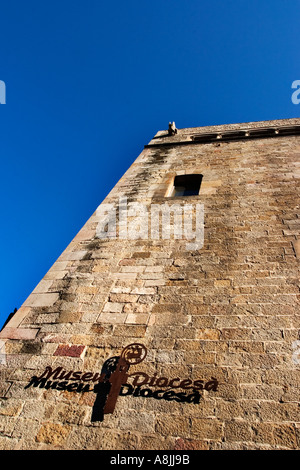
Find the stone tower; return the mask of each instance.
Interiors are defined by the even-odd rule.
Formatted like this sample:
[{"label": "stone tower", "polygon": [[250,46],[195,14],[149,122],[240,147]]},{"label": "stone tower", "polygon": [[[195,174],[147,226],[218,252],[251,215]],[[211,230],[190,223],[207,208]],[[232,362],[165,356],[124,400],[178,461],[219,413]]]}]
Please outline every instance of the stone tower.
[{"label": "stone tower", "polygon": [[300,449],[299,389],[300,385],[300,319],[297,303],[299,296],[299,209],[300,119],[292,119],[183,129],[176,129],[173,122],[166,131],[158,132],[44,277],[29,297],[1,332],[0,449],[90,449],[139,450],[234,449]]}]

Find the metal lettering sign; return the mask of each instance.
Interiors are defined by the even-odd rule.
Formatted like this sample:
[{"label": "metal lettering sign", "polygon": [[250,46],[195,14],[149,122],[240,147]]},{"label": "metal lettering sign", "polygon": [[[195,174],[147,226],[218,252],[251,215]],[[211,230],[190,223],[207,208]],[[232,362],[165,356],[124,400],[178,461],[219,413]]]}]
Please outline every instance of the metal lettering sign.
[{"label": "metal lettering sign", "polygon": [[202,397],[201,391],[217,391],[218,381],[213,377],[208,381],[198,379],[157,376],[157,372],[150,376],[145,372],[139,371],[129,372],[130,366],[135,366],[141,363],[147,356],[147,350],[145,346],[139,343],[132,343],[124,348],[119,356],[112,357],[106,360],[102,367],[101,372],[66,371],[60,366],[55,369],[48,365],[40,376],[32,376],[30,382],[25,386],[27,390],[30,386],[53,390],[82,393],[92,392],[96,395],[91,418],[92,422],[97,421],[103,421],[104,415],[113,413],[119,396],[145,397],[182,403],[199,404]]}]

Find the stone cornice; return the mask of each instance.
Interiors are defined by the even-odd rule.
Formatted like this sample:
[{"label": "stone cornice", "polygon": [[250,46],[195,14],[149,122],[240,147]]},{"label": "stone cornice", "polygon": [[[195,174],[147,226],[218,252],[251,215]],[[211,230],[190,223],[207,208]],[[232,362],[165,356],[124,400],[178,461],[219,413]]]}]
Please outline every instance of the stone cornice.
[{"label": "stone cornice", "polygon": [[178,129],[176,135],[169,135],[167,131],[159,131],[156,135],[144,148],[148,148],[170,146],[203,144],[255,139],[270,138],[276,138],[286,136],[300,135],[300,119],[292,119],[288,120],[279,120],[247,123],[216,126],[212,126],[184,129]]}]

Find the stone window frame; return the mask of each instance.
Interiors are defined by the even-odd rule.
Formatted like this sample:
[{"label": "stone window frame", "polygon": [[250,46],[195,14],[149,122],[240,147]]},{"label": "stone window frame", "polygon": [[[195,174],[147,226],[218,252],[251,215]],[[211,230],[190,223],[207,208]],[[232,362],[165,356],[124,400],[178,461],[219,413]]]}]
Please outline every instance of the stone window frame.
[{"label": "stone window frame", "polygon": [[[199,173],[187,173],[189,174],[177,175],[173,178],[172,186],[169,189],[168,197],[174,198],[181,197],[188,197],[199,196],[200,192],[201,185],[203,178],[203,174]],[[177,179],[177,184],[176,182]]]},{"label": "stone window frame", "polygon": [[[202,182],[204,177],[203,172],[202,172],[198,170],[190,170],[182,171],[183,170],[176,172],[172,173],[172,175],[169,174],[167,180],[168,178],[168,183],[164,196],[166,198],[170,198],[174,199],[175,198],[183,198],[198,197],[200,194]],[[197,194],[187,195],[178,195],[174,194],[175,186],[174,184],[177,177],[179,178],[182,177],[182,178],[192,176],[198,176],[200,180],[199,185],[199,190]]]}]

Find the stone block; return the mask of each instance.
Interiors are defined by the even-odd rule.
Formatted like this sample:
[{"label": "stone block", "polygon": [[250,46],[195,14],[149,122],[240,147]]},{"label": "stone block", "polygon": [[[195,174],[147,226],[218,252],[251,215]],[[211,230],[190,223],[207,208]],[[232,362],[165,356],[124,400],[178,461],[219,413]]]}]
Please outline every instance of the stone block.
[{"label": "stone block", "polygon": [[149,319],[149,315],[145,314],[137,314],[129,313],[126,318],[125,323],[126,324],[140,324],[145,325],[147,324]]},{"label": "stone block", "polygon": [[223,427],[222,422],[216,419],[210,418],[212,419],[191,418],[191,424],[190,435],[198,439],[203,439],[219,441],[222,439],[223,433]]},{"label": "stone block", "polygon": [[295,427],[293,424],[284,424],[280,425],[276,424],[273,431],[274,437],[275,445],[279,446],[279,447],[291,450],[294,449],[298,449],[297,435]]},{"label": "stone block", "polygon": [[298,259],[299,258],[300,260],[300,239],[295,240],[297,241],[293,241],[293,245],[295,253]]},{"label": "stone block", "polygon": [[174,450],[176,451],[180,451],[189,450],[187,451],[196,450],[209,450],[209,444],[203,440],[188,439],[178,438],[175,443]]},{"label": "stone block", "polygon": [[49,307],[55,304],[55,303],[59,298],[59,293],[42,293],[36,294],[32,293],[26,300],[23,305],[23,306],[30,307]]},{"label": "stone block", "polygon": [[156,293],[156,289],[153,287],[141,287],[139,288],[134,288],[131,292],[132,294],[145,295],[152,295]]},{"label": "stone block", "polygon": [[19,400],[10,400],[12,401],[4,402],[2,403],[0,409],[0,415],[11,416],[19,416],[23,407],[23,401]]},{"label": "stone block", "polygon": [[103,312],[120,313],[122,312],[124,305],[124,303],[114,302],[108,302],[104,305]]},{"label": "stone block", "polygon": [[118,313],[106,312],[102,312],[97,320],[97,322],[101,323],[116,324],[124,324],[127,317],[127,313]]},{"label": "stone block", "polygon": [[0,338],[3,339],[7,339],[26,340],[30,340],[35,338],[39,331],[39,329],[37,328],[21,328],[5,327],[0,333]]},{"label": "stone block", "polygon": [[118,279],[123,280],[132,279],[136,279],[137,277],[137,273],[135,272],[125,272],[127,273],[121,272],[123,273],[119,272],[121,273],[112,273],[111,276],[112,279]]},{"label": "stone block", "polygon": [[128,294],[111,294],[109,297],[109,301],[113,303],[136,303],[138,299],[138,295]]},{"label": "stone block", "polygon": [[165,419],[161,418],[157,420],[156,427],[156,432],[164,436],[172,436],[176,437],[179,436],[184,437],[188,435],[190,426],[190,421],[188,417],[178,416],[179,417],[174,417],[170,420],[165,418]]},{"label": "stone block", "polygon": [[57,321],[59,323],[74,323],[79,322],[82,316],[82,314],[81,312],[71,311],[62,311],[59,315]]},{"label": "stone block", "polygon": [[66,260],[71,261],[80,260],[84,258],[86,256],[87,252],[86,250],[79,250],[77,251],[70,252],[68,253],[64,253],[63,255],[63,259]]},{"label": "stone block", "polygon": [[61,356],[83,358],[84,355],[87,347],[83,345],[70,345],[63,344],[59,345],[54,353],[54,356]]},{"label": "stone block", "polygon": [[217,287],[229,287],[231,283],[230,280],[215,280],[214,285]]},{"label": "stone block", "polygon": [[64,425],[57,423],[49,422],[45,422],[41,427],[38,432],[36,436],[36,441],[40,443],[50,444],[56,447],[62,446],[65,442],[72,429],[70,425]]},{"label": "stone block", "polygon": [[224,434],[226,442],[227,441],[244,441],[248,442],[252,440],[252,430],[249,422],[247,422],[240,420],[231,420],[233,421],[225,422]]},{"label": "stone block", "polygon": [[53,280],[46,280],[44,279],[40,281],[40,282],[32,292],[32,294],[44,293],[48,292],[50,288],[53,283]]}]

